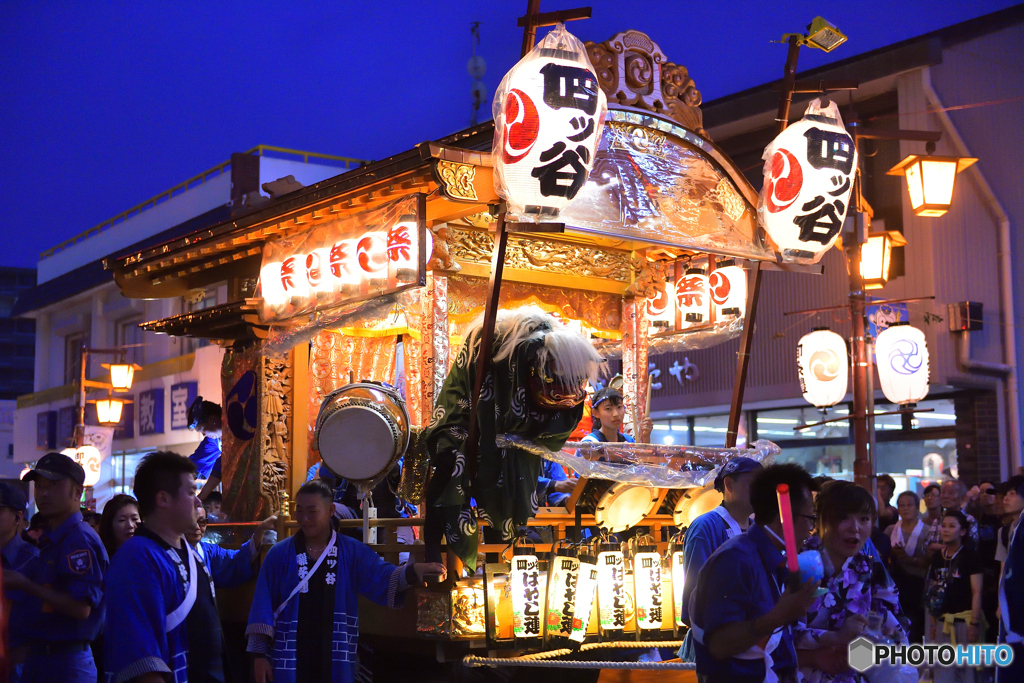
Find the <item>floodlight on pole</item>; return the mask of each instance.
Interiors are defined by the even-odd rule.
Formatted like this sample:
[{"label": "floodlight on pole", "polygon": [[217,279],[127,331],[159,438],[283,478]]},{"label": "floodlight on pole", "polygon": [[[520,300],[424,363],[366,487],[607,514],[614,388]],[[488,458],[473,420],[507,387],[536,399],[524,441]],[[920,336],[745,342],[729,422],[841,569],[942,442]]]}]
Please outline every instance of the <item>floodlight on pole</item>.
[{"label": "floodlight on pole", "polygon": [[846,36],[837,27],[818,15],[807,27],[807,34],[784,34],[782,38],[784,42],[792,36],[797,37],[799,44],[822,50],[827,53],[835,49],[848,40]]}]

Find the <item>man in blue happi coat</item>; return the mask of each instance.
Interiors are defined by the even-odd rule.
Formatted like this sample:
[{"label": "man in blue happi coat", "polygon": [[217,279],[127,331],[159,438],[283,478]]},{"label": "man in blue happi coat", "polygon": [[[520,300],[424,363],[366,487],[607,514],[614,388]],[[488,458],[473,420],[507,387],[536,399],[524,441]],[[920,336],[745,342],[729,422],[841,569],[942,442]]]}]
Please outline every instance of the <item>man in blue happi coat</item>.
[{"label": "man in blue happi coat", "polygon": [[35,497],[46,528],[39,542],[39,558],[22,568],[23,573],[12,570],[3,572],[4,591],[20,591],[30,598],[23,620],[8,625],[28,642],[28,651],[22,673],[24,683],[91,683],[96,680],[97,672],[90,645],[100,631],[104,618],[103,581],[108,562],[106,551],[97,534],[83,519],[80,503],[85,477],[85,470],[69,456],[59,453],[47,453],[23,479],[35,483]]},{"label": "man in blue happi coat", "polygon": [[[753,511],[750,500],[750,485],[756,472],[763,469],[760,463],[748,457],[737,457],[725,464],[716,476],[713,487],[724,496],[722,504],[716,508],[697,517],[687,529],[684,538],[684,586],[682,594],[682,621],[689,625],[688,602],[697,582],[698,573],[710,556],[729,539],[746,531]],[[692,633],[688,631],[680,652],[680,658],[686,661],[694,661]]]},{"label": "man in blue happi coat", "polygon": [[[1000,626],[999,641],[1009,645],[1013,648],[1013,660],[1008,667],[996,668],[996,683],[1024,681],[1024,533],[1020,531],[1021,524],[1017,523],[1011,527],[1013,530],[999,585]],[[1024,497],[1024,483],[1016,489],[1018,496]]]},{"label": "man in blue happi coat", "polygon": [[403,592],[411,586],[421,584],[425,573],[445,575],[445,566],[439,563],[423,563],[395,566],[381,559],[372,549],[358,541],[338,534],[332,524],[333,490],[323,481],[318,479],[305,483],[295,497],[295,514],[300,530],[297,534],[276,544],[269,552],[260,571],[246,632],[249,639],[248,650],[253,656],[256,683],[302,683],[308,681],[330,681],[334,683],[350,683],[354,680],[358,634],[357,596],[361,595],[379,604],[394,607],[400,606]]},{"label": "man in blue happi coat", "polygon": [[256,577],[256,566],[265,533],[273,529],[278,517],[272,516],[260,523],[252,537],[238,549],[229,549],[204,539],[208,524],[207,514],[204,509],[199,511],[196,527],[185,534],[185,538],[209,571],[209,575],[215,587],[228,588],[240,585]]},{"label": "man in blue happi coat", "polygon": [[194,465],[189,459],[172,452],[154,452],[143,458],[136,472],[134,491],[144,521],[133,536],[118,551],[108,573],[108,615],[105,646],[107,680],[113,683],[137,682],[142,683],[224,683],[222,656],[223,638],[211,579],[204,563],[189,547],[183,536],[195,528],[202,507],[198,497]]},{"label": "man in blue happi coat", "polygon": [[[30,573],[39,555],[38,548],[22,538],[20,532],[26,523],[27,502],[23,493],[17,486],[4,482],[0,482],[0,563],[4,572]],[[30,608],[29,597],[25,592],[12,590],[4,594],[5,605],[8,609],[8,667],[8,683],[20,683],[22,667],[26,652],[25,634],[19,625],[23,624]]]}]

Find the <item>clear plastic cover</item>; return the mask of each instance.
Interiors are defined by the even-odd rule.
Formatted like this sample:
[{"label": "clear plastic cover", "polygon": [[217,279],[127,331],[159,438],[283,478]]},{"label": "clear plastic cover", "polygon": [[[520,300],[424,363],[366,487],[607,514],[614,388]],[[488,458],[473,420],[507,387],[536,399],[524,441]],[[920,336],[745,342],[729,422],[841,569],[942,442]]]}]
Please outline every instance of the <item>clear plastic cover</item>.
[{"label": "clear plastic cover", "polygon": [[[739,336],[743,328],[743,317],[723,321],[702,329],[648,337],[647,344],[649,357],[671,352],[688,351],[699,349],[709,348]],[[601,355],[607,358],[620,358],[622,354],[622,342],[618,340],[596,341],[595,347]]]},{"label": "clear plastic cover", "polygon": [[573,470],[582,477],[608,480],[641,486],[651,486],[661,488],[680,488],[703,487],[714,480],[720,468],[735,457],[744,456],[767,465],[782,451],[775,443],[760,439],[747,448],[718,448],[694,446],[673,446],[656,444],[569,442],[559,451],[552,451],[534,442],[514,435],[502,434],[497,437],[497,446],[519,448]]}]

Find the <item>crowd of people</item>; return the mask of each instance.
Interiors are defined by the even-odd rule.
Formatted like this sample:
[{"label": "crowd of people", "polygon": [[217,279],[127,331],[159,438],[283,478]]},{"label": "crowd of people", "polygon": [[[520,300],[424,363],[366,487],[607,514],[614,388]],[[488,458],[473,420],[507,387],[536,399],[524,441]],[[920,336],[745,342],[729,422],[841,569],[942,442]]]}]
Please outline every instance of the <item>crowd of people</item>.
[{"label": "crowd of people", "polygon": [[[878,499],[852,482],[814,478],[798,465],[783,464],[766,467],[740,457],[723,469],[715,485],[724,494],[722,506],[698,518],[685,535],[684,621],[691,627],[679,656],[695,663],[700,683],[747,681],[867,682],[873,679],[848,667],[848,644],[863,635],[877,642],[942,644],[1007,643],[1015,650],[1012,666],[993,670],[982,667],[926,668],[902,672],[914,681],[920,676],[936,681],[1024,681],[1024,537],[1015,534],[1024,504],[1024,475],[999,484],[987,480],[970,489],[954,478],[925,487],[922,500],[913,490],[900,493],[892,507],[895,482],[887,475],[878,476]],[[786,569],[782,522],[776,490],[781,483],[789,486],[795,539],[802,550],[819,550],[824,569],[823,580],[793,581]]]},{"label": "crowd of people", "polygon": [[126,682],[225,683],[224,640],[217,604],[217,590],[254,581],[256,588],[246,632],[253,671],[258,682],[320,681],[347,682],[355,680],[359,595],[391,608],[400,606],[408,587],[422,584],[424,574],[446,575],[444,565],[420,563],[388,564],[364,543],[335,532],[335,490],[319,477],[302,485],[295,498],[295,515],[300,531],[270,548],[262,565],[258,562],[264,534],[275,526],[276,518],[265,519],[241,548],[231,551],[202,538],[220,506],[217,495],[200,502],[194,461],[175,453],[158,451],[145,456],[136,470],[133,495],[115,495],[90,524],[80,507],[85,471],[72,459],[60,453],[45,454],[24,479],[34,483],[39,534],[26,522],[27,502],[21,488],[0,483],[0,551],[6,607],[8,680],[17,683],[67,683]]},{"label": "crowd of people", "polygon": [[[135,474],[133,495],[115,495],[97,515],[80,509],[85,472],[65,454],[47,453],[24,478],[34,484],[38,514],[27,520],[27,503],[21,488],[0,483],[0,554],[7,621],[9,680],[19,682],[169,681],[222,683],[226,680],[224,640],[217,608],[217,590],[256,581],[245,635],[256,682],[353,681],[358,667],[358,595],[390,607],[400,606],[407,588],[423,584],[425,574],[445,576],[445,565],[433,563],[388,564],[359,539],[338,532],[334,518],[357,515],[342,483],[315,467],[294,499],[299,532],[273,545],[260,564],[260,546],[277,519],[265,519],[239,550],[228,550],[203,538],[209,523],[223,518],[215,490],[201,501],[195,460],[165,451],[144,456]],[[684,621],[689,627],[679,657],[695,663],[700,683],[747,681],[868,682],[847,665],[848,644],[862,635],[892,643],[1009,643],[1017,656],[1012,667],[998,670],[997,681],[1024,680],[1024,537],[1016,533],[1024,502],[1024,475],[969,488],[954,478],[894,497],[895,481],[880,475],[877,498],[852,482],[813,477],[794,463],[767,466],[740,456],[721,468],[714,484],[724,498],[721,506],[697,518],[684,534]],[[824,578],[797,582],[786,571],[784,531],[776,490],[781,483],[790,489],[792,532],[801,550],[818,550]],[[935,681],[988,681],[993,673],[980,667],[923,671]],[[613,396],[595,407],[612,437],[619,436],[615,419],[621,405]],[[564,494],[568,481],[554,473],[539,485],[550,495]]]}]

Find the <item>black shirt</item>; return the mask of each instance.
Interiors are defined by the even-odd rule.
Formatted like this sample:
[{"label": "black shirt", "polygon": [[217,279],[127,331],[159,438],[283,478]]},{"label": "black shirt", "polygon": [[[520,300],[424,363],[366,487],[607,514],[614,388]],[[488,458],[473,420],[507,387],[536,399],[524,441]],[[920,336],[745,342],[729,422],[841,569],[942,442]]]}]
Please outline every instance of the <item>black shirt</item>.
[{"label": "black shirt", "polygon": [[[213,592],[206,572],[201,566],[201,562],[197,557],[196,566],[198,578],[196,600],[185,619],[185,623],[188,645],[188,682],[193,683],[221,683],[225,681],[222,661],[223,639],[219,615]],[[147,530],[144,525],[139,527],[136,533],[155,541],[165,550],[173,548],[160,537]],[[182,539],[181,547],[174,549],[186,568],[190,566],[185,540]]]},{"label": "black shirt", "polygon": [[963,545],[960,550],[949,560],[945,559],[943,552],[937,552],[932,559],[928,578],[929,582],[945,580],[945,598],[942,612],[945,614],[962,612],[972,610],[972,599],[971,576],[984,571],[976,551]]},{"label": "black shirt", "polygon": [[[335,600],[335,585],[327,583],[326,578],[329,572],[336,577],[337,568],[331,568],[326,560],[308,580],[308,592],[300,593],[296,639],[296,681],[307,681],[311,683],[331,680],[333,667],[333,632]],[[306,553],[310,570],[318,558],[308,555],[303,532],[299,531],[296,535],[295,546],[297,554]]]}]

